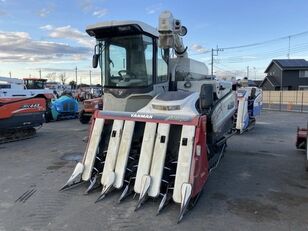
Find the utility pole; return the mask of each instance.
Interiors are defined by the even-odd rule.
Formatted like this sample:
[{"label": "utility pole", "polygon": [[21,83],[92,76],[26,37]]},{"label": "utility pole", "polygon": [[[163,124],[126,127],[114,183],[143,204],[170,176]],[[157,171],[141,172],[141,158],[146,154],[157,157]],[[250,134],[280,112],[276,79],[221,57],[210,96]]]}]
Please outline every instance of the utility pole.
[{"label": "utility pole", "polygon": [[288,59],[290,59],[290,48],[291,40],[291,36],[287,37],[289,38],[288,42],[289,40],[288,47]]},{"label": "utility pole", "polygon": [[75,68],[75,76],[76,86],[76,90],[77,88],[77,65]]},{"label": "utility pole", "polygon": [[247,66],[247,77],[249,80],[249,66]]},{"label": "utility pole", "polygon": [[89,73],[90,81],[90,89],[92,84],[91,77],[92,77],[91,74],[92,74],[90,69]]},{"label": "utility pole", "polygon": [[213,58],[214,54],[214,50],[212,47],[211,52],[211,74],[213,77]]},{"label": "utility pole", "polygon": [[256,67],[253,67],[254,71],[254,80],[256,80]]},{"label": "utility pole", "polygon": [[12,77],[11,72],[10,70],[9,75],[10,79]]},{"label": "utility pole", "polygon": [[39,77],[41,80],[41,69],[39,69]]},{"label": "utility pole", "polygon": [[[213,71],[214,60],[214,56],[218,56],[218,52],[221,51],[223,51],[223,49],[218,48],[218,44],[216,47],[216,49],[213,49],[212,47],[211,54],[211,73],[212,77],[214,72]],[[217,53],[214,53],[215,52]]]}]

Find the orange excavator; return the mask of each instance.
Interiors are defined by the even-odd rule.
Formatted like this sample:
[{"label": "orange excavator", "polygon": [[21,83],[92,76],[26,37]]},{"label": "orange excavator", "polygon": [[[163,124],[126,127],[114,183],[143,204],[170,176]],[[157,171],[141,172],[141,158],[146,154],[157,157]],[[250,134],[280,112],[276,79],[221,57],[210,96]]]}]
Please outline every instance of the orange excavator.
[{"label": "orange excavator", "polygon": [[36,132],[35,128],[41,126],[45,121],[45,115],[47,108],[49,98],[43,92],[31,92],[24,86],[23,80],[0,77],[2,84],[0,84],[0,144],[30,138],[34,136]]},{"label": "orange excavator", "polygon": [[35,127],[41,126],[45,121],[44,116],[46,109],[46,99],[43,97],[36,97],[32,98],[0,98],[0,144],[3,143],[15,141],[32,137],[36,132]]}]

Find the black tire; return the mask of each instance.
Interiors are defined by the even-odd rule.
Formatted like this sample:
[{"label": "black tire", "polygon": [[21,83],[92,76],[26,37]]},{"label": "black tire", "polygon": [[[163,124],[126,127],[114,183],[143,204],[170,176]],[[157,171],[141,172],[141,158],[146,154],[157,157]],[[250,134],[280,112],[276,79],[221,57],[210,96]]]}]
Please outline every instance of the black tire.
[{"label": "black tire", "polygon": [[79,121],[83,124],[88,124],[89,122],[91,117],[89,116],[84,115],[84,110],[81,110],[79,114]]},{"label": "black tire", "polygon": [[45,113],[45,122],[48,123],[51,121],[52,121],[52,117],[51,110],[47,110]]}]

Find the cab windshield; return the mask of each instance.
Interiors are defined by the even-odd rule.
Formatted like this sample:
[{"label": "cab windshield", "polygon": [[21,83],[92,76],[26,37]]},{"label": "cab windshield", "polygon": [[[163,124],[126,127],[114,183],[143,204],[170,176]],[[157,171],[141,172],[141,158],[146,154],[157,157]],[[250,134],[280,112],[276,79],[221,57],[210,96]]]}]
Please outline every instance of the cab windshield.
[{"label": "cab windshield", "polygon": [[100,49],[100,62],[102,74],[104,81],[104,87],[117,88],[147,87],[152,85],[153,81],[153,39],[149,36],[138,34],[140,35],[129,35],[109,38],[103,39],[98,41]]},{"label": "cab windshield", "polygon": [[34,79],[24,79],[24,84],[27,89],[43,89],[45,88],[45,84],[46,80]]}]

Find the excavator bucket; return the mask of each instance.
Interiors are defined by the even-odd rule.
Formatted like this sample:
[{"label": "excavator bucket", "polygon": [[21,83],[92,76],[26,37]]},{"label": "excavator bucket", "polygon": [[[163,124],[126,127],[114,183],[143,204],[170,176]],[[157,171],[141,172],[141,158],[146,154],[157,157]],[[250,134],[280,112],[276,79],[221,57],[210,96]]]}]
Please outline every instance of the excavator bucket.
[{"label": "excavator bucket", "polygon": [[140,194],[136,205],[136,209],[140,208],[145,201],[150,198],[161,198],[157,214],[169,203],[173,201],[181,206],[178,222],[182,219],[190,203],[201,191],[207,179],[209,171],[207,155],[206,136],[206,116],[188,116],[161,114],[154,114],[121,112],[97,111],[94,116],[88,144],[82,161],[77,164],[72,175],[62,189],[66,189],[83,182],[88,182],[92,185],[99,185],[103,188],[97,201],[104,199],[111,190],[123,190],[118,202],[133,194]]}]

